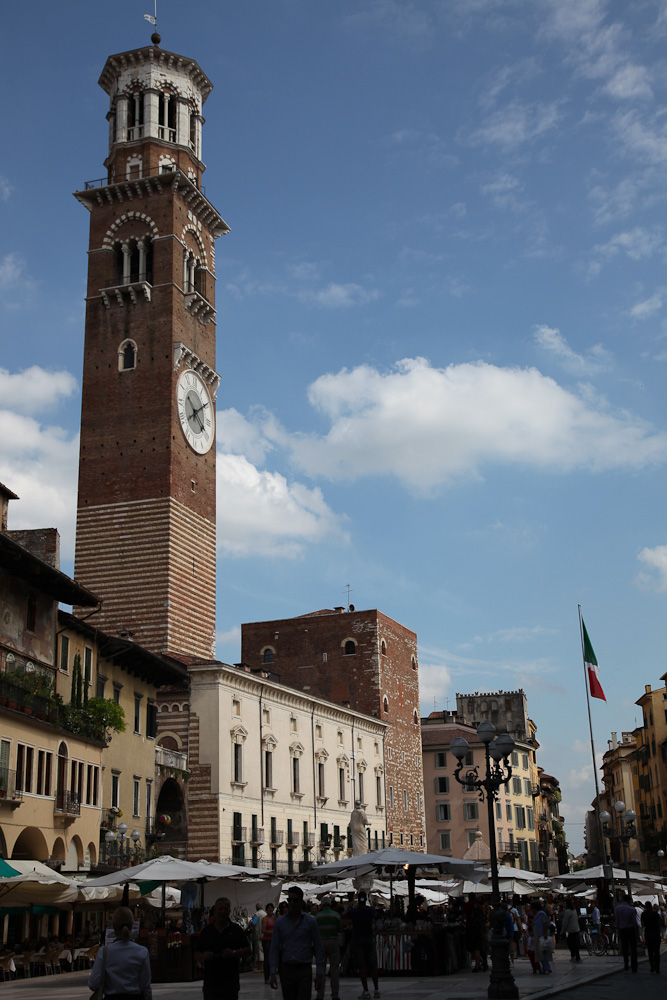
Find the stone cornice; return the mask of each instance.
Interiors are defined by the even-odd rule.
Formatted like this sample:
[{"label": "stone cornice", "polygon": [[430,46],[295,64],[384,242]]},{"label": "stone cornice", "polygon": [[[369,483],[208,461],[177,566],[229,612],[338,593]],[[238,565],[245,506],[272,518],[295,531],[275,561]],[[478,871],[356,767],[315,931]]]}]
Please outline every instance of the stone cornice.
[{"label": "stone cornice", "polygon": [[135,69],[139,71],[145,68],[153,66],[165,70],[173,69],[187,73],[194,85],[202,93],[202,104],[213,90],[213,85],[196,61],[180,55],[166,51],[155,45],[146,47],[109,56],[98,82],[106,93],[111,94],[118,76],[124,71]]},{"label": "stone cornice", "polygon": [[191,212],[205,225],[213,237],[217,238],[230,232],[230,228],[194,182],[187,177],[180,169],[168,174],[161,174],[130,180],[123,180],[74,192],[74,197],[90,211],[95,205],[102,207],[119,203],[132,202],[136,198],[159,196],[170,189],[174,195],[178,193]]},{"label": "stone cornice", "polygon": [[323,719],[330,721],[340,721],[349,725],[362,724],[365,731],[382,737],[390,728],[391,724],[376,718],[299,691],[276,682],[261,678],[223,663],[213,663],[188,667],[193,691],[199,685],[226,687],[233,691],[243,691],[258,697],[261,692],[269,692],[274,703],[310,713],[313,705],[316,713]]}]

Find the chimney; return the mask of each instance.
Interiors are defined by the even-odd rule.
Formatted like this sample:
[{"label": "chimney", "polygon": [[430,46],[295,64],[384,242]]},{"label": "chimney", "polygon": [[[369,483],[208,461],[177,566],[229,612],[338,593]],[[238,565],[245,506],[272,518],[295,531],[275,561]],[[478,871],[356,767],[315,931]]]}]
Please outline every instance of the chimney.
[{"label": "chimney", "polygon": [[611,749],[614,750],[618,748],[617,732],[612,732],[611,735]]},{"label": "chimney", "polygon": [[0,482],[0,531],[6,531],[8,523],[8,511],[9,501],[18,499],[20,498]]}]

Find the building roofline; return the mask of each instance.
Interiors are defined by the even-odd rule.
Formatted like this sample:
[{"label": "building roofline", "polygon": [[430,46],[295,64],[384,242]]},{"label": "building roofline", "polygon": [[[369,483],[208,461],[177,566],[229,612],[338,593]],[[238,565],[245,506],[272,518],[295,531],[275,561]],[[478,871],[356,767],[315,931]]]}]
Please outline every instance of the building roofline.
[{"label": "building roofline", "polygon": [[97,641],[98,645],[98,656],[103,660],[114,660],[131,674],[142,678],[159,687],[166,684],[187,682],[188,672],[185,667],[170,659],[163,657],[148,650],[129,639],[110,635],[89,622],[63,610],[58,611],[60,630],[69,629]]},{"label": "building roofline", "polygon": [[30,584],[55,600],[65,603],[85,607],[95,607],[101,604],[100,598],[68,576],[41,559],[4,532],[0,532],[0,567]]}]

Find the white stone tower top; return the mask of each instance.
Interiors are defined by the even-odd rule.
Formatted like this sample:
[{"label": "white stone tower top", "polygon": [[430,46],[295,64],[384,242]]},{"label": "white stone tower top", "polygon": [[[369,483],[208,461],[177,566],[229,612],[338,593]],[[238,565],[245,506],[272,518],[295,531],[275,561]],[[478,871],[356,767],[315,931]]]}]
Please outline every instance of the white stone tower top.
[{"label": "white stone tower top", "polygon": [[113,55],[108,58],[99,80],[100,85],[110,97],[109,120],[109,155],[105,163],[109,171],[109,182],[147,175],[146,167],[151,164],[151,173],[167,173],[178,167],[199,185],[204,166],[201,153],[202,126],[204,122],[202,108],[213,86],[196,61],[159,48],[160,36],[154,33],[152,45]]}]

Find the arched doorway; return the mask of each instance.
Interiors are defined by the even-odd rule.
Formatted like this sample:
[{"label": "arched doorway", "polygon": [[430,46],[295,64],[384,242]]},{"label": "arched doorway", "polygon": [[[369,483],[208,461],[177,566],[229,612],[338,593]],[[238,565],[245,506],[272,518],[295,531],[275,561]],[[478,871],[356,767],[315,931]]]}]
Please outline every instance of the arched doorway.
[{"label": "arched doorway", "polygon": [[14,845],[12,852],[11,858],[19,860],[33,860],[46,861],[49,857],[49,853],[45,838],[41,830],[33,827],[27,827],[21,832]]},{"label": "arched doorway", "polygon": [[169,777],[163,784],[159,794],[156,810],[156,819],[155,828],[161,845],[174,845],[178,843],[185,845],[187,838],[187,829],[185,805],[183,793],[177,780]]}]

